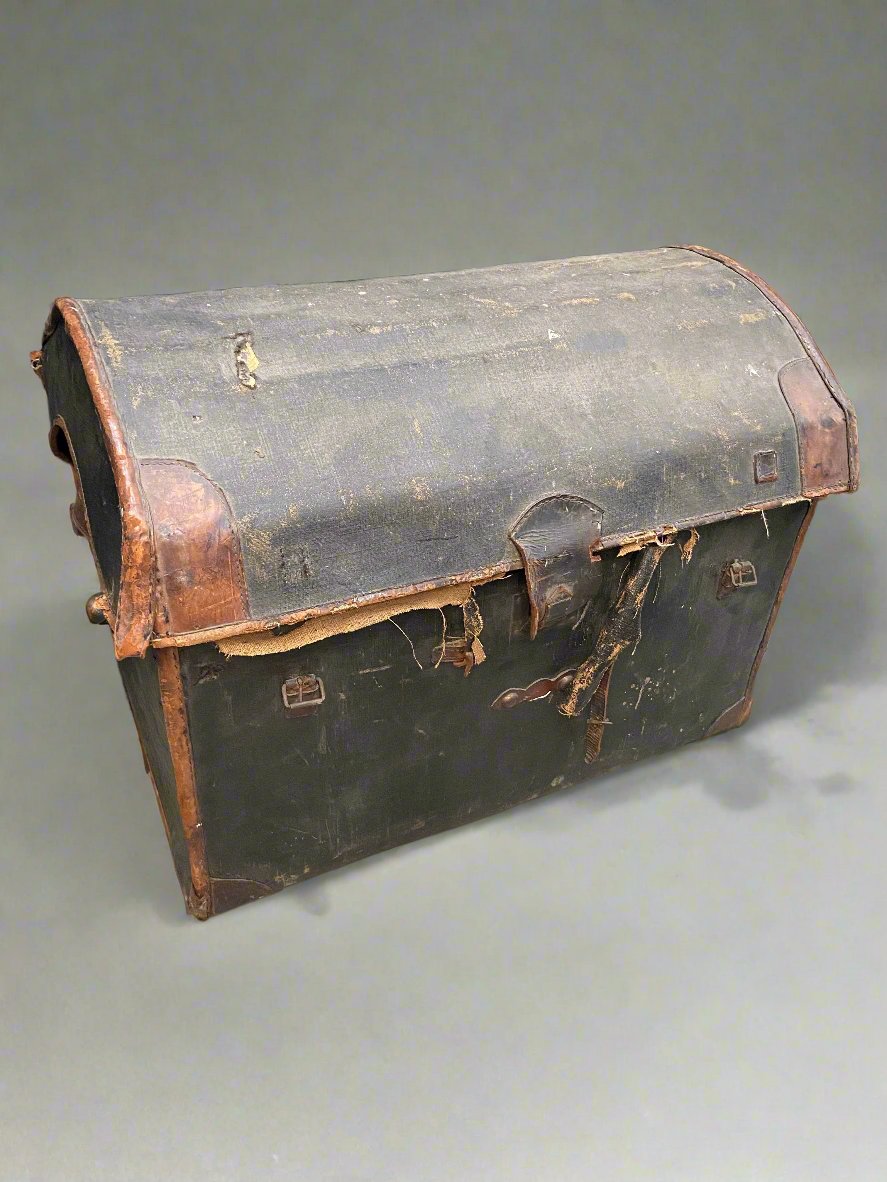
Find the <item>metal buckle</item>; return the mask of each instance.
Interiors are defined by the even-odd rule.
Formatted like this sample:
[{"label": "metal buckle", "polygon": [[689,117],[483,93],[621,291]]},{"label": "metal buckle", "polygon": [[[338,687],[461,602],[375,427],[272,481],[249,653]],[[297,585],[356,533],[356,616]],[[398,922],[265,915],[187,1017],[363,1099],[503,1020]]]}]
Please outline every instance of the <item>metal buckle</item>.
[{"label": "metal buckle", "polygon": [[465,636],[448,636],[443,645],[437,645],[432,651],[432,665],[436,667],[443,663],[451,663],[458,666],[464,666],[468,645]]},{"label": "metal buckle", "polygon": [[748,560],[735,559],[726,564],[721,572],[718,587],[718,598],[722,598],[730,594],[735,590],[756,586],[758,581],[754,565]]},{"label": "metal buckle", "polygon": [[285,681],[282,686],[282,696],[285,709],[292,713],[304,713],[316,708],[325,701],[325,690],[322,680],[314,674],[297,675]]},{"label": "metal buckle", "polygon": [[757,585],[757,578],[756,571],[753,565],[750,561],[742,560],[734,560],[729,567],[730,578],[733,586],[737,588],[753,586]]}]

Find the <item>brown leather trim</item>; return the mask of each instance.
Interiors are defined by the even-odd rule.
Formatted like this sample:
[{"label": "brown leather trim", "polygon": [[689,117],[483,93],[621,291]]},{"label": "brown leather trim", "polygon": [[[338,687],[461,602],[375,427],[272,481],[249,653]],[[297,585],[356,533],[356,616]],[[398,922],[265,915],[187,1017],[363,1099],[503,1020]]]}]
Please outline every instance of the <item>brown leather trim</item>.
[{"label": "brown leather trim", "polygon": [[447,587],[468,584],[475,586],[507,576],[511,571],[521,569],[520,562],[511,563],[503,562],[482,570],[465,572],[442,579],[429,581],[354,597],[331,604],[327,604],[262,619],[245,620],[227,625],[174,635],[155,637],[151,646],[161,649],[172,647],[188,647],[195,644],[211,643],[237,636],[267,632],[326,615],[335,615],[360,607],[378,604]]},{"label": "brown leather trim", "polygon": [[795,421],[798,438],[800,470],[803,491],[806,496],[816,496],[836,485],[849,485],[847,435],[845,422],[820,375],[808,357],[802,357],[789,362],[780,369],[778,376],[779,386]]},{"label": "brown leather trim", "polygon": [[249,604],[240,545],[229,503],[222,490],[193,464],[177,459],[148,459],[139,461],[141,482],[150,510],[155,560],[156,596],[154,631],[158,635],[223,625],[249,618]]},{"label": "brown leather trim", "polygon": [[152,627],[152,562],[150,522],[140,484],[137,465],[127,446],[103,359],[84,313],[77,301],[64,297],[55,301],[44,335],[44,344],[61,321],[77,351],[100,420],[107,452],[114,476],[121,513],[122,529],[121,584],[115,613],[114,634],[115,653],[118,659],[133,656],[143,657],[150,642]]},{"label": "brown leather trim", "polygon": [[[150,764],[146,742],[130,697],[125,695],[139,743],[145,772],[149,779],[159,812],[166,839],[172,854],[172,838],[169,820],[157,783],[153,770]],[[182,882],[174,855],[172,859],[176,875],[186,903],[186,907],[190,907],[190,883]],[[148,654],[147,659],[155,659],[153,654]],[[158,669],[161,664],[158,659]]]},{"label": "brown leather trim", "polygon": [[766,649],[800,551],[816,507],[816,500],[811,500],[806,514],[800,526],[779,587],[769,619],[750,672],[743,697],[720,714],[706,731],[704,737],[711,737],[740,725],[746,721],[749,716],[752,706],[754,682]]},{"label": "brown leather trim", "polygon": [[177,796],[189,858],[191,881],[191,889],[186,900],[189,912],[199,918],[206,918],[212,911],[211,885],[207,866],[205,845],[197,795],[187,710],[178,653],[175,649],[159,651],[157,657],[161,701],[166,727],[167,737],[175,776]]},{"label": "brown leather trim", "polygon": [[859,479],[858,429],[855,412],[831,367],[806,327],[780,295],[759,276],[730,257],[705,247],[697,245],[682,244],[674,248],[693,252],[720,262],[753,284],[787,320],[814,366],[824,381],[831,395],[841,408],[845,417],[848,455],[848,483],[838,489],[832,488],[820,490],[817,495],[835,491],[857,491]]}]

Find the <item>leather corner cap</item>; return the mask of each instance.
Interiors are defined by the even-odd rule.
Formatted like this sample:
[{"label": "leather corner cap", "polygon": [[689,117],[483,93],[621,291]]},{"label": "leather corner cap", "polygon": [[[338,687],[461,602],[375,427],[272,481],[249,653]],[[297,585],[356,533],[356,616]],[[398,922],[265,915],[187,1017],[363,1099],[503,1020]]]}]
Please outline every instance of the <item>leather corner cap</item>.
[{"label": "leather corner cap", "polygon": [[743,725],[747,720],[751,711],[752,701],[750,696],[747,694],[723,711],[713,722],[706,731],[703,737],[707,738],[716,736]]},{"label": "leather corner cap", "polygon": [[163,635],[233,623],[249,618],[249,607],[239,540],[233,522],[233,516],[225,494],[194,465],[182,460],[144,459],[139,462],[141,482],[152,520],[158,594],[155,609],[155,633]]},{"label": "leather corner cap", "polygon": [[806,357],[794,360],[783,366],[778,375],[779,385],[795,421],[798,437],[802,493],[808,497],[851,488],[849,425],[843,408],[834,397],[811,360]]}]

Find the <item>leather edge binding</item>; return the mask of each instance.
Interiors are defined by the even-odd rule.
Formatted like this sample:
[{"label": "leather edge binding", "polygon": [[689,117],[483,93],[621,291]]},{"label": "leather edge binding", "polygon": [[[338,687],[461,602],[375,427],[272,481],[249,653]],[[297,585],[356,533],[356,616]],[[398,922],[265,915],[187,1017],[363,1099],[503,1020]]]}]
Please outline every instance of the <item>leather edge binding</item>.
[{"label": "leather edge binding", "polygon": [[191,887],[185,899],[188,913],[199,919],[207,919],[212,913],[212,892],[198,799],[186,701],[178,652],[173,649],[158,651],[157,656],[161,703],[175,778],[177,800],[182,821],[190,867]]},{"label": "leather edge binding", "polygon": [[[149,779],[159,813],[162,825],[166,839],[172,854],[172,838],[169,819],[149,758],[146,742],[129,694],[125,695],[139,744],[145,773]],[[189,885],[182,881],[174,854],[172,861],[186,905],[188,905]]]},{"label": "leather edge binding", "polygon": [[54,302],[43,336],[43,344],[62,322],[77,352],[99,418],[120,504],[122,531],[121,581],[115,615],[114,634],[115,655],[119,659],[133,656],[144,657],[151,640],[153,620],[153,560],[150,521],[139,479],[137,464],[126,443],[124,431],[113,397],[107,371],[85,313],[77,301],[68,297],[60,297]]},{"label": "leather edge binding", "polygon": [[781,296],[761,277],[732,258],[709,248],[691,244],[678,244],[674,249],[691,251],[721,263],[753,284],[786,319],[834,399],[843,411],[847,427],[847,441],[849,476],[849,483],[840,489],[823,490],[815,495],[824,495],[832,491],[856,492],[859,484],[859,454],[857,421],[854,408],[844,392],[833,370],[807,328]]},{"label": "leather edge binding", "polygon": [[189,647],[196,644],[213,643],[238,636],[260,634],[290,627],[321,616],[336,615],[361,607],[384,603],[447,587],[465,584],[476,586],[507,576],[513,571],[522,569],[519,561],[514,563],[502,562],[477,571],[461,572],[455,575],[353,597],[340,601],[264,618],[246,619],[226,625],[155,637],[151,646],[158,649]]}]

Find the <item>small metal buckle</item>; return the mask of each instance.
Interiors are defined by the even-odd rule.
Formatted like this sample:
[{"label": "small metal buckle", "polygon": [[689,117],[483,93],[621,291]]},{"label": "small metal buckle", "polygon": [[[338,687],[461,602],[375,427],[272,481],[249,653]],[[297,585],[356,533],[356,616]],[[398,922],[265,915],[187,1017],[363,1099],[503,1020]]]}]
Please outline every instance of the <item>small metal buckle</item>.
[{"label": "small metal buckle", "polygon": [[735,590],[756,586],[758,581],[755,567],[750,561],[735,559],[725,565],[720,576],[718,588],[718,598],[722,598],[730,594]]},{"label": "small metal buckle", "polygon": [[753,586],[757,585],[757,577],[755,568],[751,562],[746,560],[734,560],[729,567],[730,578],[733,586],[737,588]]},{"label": "small metal buckle", "polygon": [[442,663],[451,663],[457,665],[464,665],[467,646],[465,636],[448,636],[443,645],[437,645],[432,651],[432,665],[436,667]]},{"label": "small metal buckle", "polygon": [[293,677],[284,682],[282,686],[282,697],[285,708],[292,713],[304,713],[316,708],[325,701],[325,692],[322,680],[314,674],[306,674]]}]

